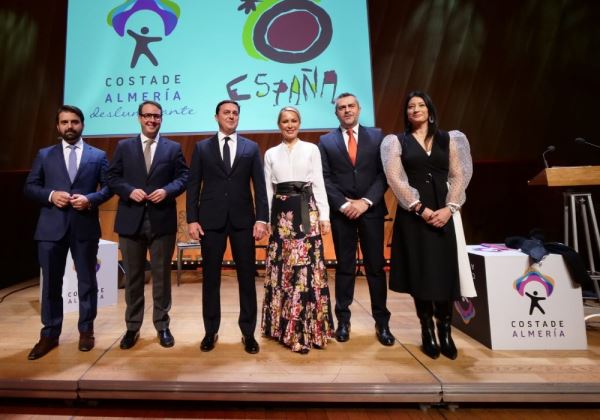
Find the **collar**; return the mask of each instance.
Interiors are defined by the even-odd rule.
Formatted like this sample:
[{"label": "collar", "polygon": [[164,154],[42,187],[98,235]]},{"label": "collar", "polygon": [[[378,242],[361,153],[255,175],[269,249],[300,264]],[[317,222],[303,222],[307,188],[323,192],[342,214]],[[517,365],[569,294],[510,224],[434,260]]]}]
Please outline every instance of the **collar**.
[{"label": "collar", "polygon": [[[74,145],[76,146],[76,148],[82,149],[84,144],[83,141],[82,137],[80,137]],[[63,150],[67,149],[70,144],[63,139],[61,137],[61,141]]]},{"label": "collar", "polygon": [[[147,140],[151,139],[142,133],[140,133],[140,137],[143,145]],[[158,132],[156,136],[154,139],[152,139],[156,144],[158,142],[160,135]]]},{"label": "collar", "polygon": [[218,131],[218,134],[217,134],[219,142],[223,142],[225,137],[229,137],[231,141],[236,142],[237,140],[237,132],[235,132],[229,135],[222,133],[224,132]]}]

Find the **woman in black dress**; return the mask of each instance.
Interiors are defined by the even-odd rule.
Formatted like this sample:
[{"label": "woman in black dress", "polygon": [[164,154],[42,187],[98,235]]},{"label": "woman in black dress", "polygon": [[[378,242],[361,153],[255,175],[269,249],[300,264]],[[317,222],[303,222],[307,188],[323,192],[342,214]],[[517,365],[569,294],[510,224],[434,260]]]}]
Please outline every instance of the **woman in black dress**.
[{"label": "woman in black dress", "polygon": [[[452,303],[462,295],[459,280],[458,258],[453,214],[459,210],[465,201],[465,191],[472,174],[472,164],[468,142],[464,134],[458,131],[446,132],[438,129],[435,107],[427,94],[419,91],[408,94],[404,108],[405,132],[398,135],[389,135],[383,140],[381,151],[384,168],[388,182],[398,201],[393,233],[389,289],[399,292],[411,294],[415,302],[416,311],[421,323],[423,352],[434,359],[441,353],[451,359],[457,358],[457,350],[451,336]],[[438,344],[436,339],[433,321],[434,315],[437,321]]]}]

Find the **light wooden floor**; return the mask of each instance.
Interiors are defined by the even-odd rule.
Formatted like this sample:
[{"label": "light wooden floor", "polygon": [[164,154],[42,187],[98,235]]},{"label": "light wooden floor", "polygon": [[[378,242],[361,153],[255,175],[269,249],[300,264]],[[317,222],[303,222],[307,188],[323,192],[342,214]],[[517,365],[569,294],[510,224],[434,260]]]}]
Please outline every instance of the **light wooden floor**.
[{"label": "light wooden floor", "polygon": [[[222,290],[222,323],[216,349],[208,353],[201,353],[198,346],[204,334],[201,316],[201,274],[192,270],[183,273],[181,287],[173,286],[173,307],[171,311],[171,330],[176,340],[175,348],[166,349],[159,346],[151,320],[151,310],[147,310],[140,341],[134,348],[126,351],[119,349],[119,341],[125,329],[123,291],[119,291],[119,305],[100,309],[95,325],[96,346],[89,354],[77,351],[76,313],[66,315],[59,347],[38,361],[27,361],[27,355],[39,334],[39,289],[35,280],[32,287],[17,291],[23,284],[0,291],[0,298],[15,290],[0,303],[0,398],[15,397],[96,400],[112,399],[276,402],[423,403],[428,404],[482,402],[600,402],[600,323],[588,322],[588,351],[492,351],[455,329],[454,337],[459,350],[459,359],[451,361],[443,357],[433,361],[419,351],[420,331],[411,298],[390,291],[388,301],[392,316],[390,326],[398,341],[393,347],[382,347],[376,340],[366,284],[363,278],[359,278],[353,307],[351,340],[346,343],[331,342],[325,350],[314,350],[305,356],[293,353],[275,342],[256,336],[262,348],[258,355],[244,353],[237,324],[238,307],[237,286],[234,274],[228,271],[224,276]],[[259,301],[262,296],[262,278],[256,278]],[[150,288],[146,285],[146,307],[151,309]]]}]

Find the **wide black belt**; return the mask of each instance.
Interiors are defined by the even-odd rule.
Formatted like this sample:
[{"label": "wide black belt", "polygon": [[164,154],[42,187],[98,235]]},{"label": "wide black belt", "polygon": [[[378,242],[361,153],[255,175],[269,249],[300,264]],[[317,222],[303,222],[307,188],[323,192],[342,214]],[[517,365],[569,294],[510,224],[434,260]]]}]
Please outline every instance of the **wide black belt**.
[{"label": "wide black belt", "polygon": [[310,233],[310,213],[309,205],[310,199],[313,194],[312,188],[312,184],[308,182],[293,181],[289,182],[278,183],[276,186],[276,194],[281,195],[294,196],[301,195],[301,223],[304,234],[307,235]]}]

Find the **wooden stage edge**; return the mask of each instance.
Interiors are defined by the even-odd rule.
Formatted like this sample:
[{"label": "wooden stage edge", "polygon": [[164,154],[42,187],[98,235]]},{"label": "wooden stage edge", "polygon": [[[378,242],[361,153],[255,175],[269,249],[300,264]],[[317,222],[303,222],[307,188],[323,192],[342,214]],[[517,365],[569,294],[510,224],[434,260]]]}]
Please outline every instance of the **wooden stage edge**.
[{"label": "wooden stage edge", "polygon": [[[201,316],[201,273],[185,271],[179,288],[173,272],[173,307],[171,311],[171,329],[176,339],[176,346],[167,350],[158,345],[151,319],[151,285],[146,286],[146,312],[139,342],[131,350],[121,350],[118,345],[124,329],[124,291],[119,290],[119,304],[100,309],[96,323],[96,346],[89,354],[77,351],[76,313],[66,314],[60,346],[38,361],[28,361],[26,357],[39,332],[39,288],[35,280],[25,289],[22,283],[0,291],[0,328],[13,334],[14,340],[3,339],[0,345],[0,398],[39,398],[73,400],[125,400],[281,402],[445,403],[579,403],[600,403],[600,321],[587,321],[588,349],[575,351],[493,351],[457,330],[453,334],[459,350],[459,357],[455,362],[442,357],[433,361],[420,352],[420,331],[410,297],[390,292],[388,300],[392,316],[390,326],[398,341],[391,347],[381,346],[375,339],[366,282],[359,277],[352,312],[351,340],[346,343],[331,342],[325,350],[314,350],[304,356],[293,353],[273,341],[257,336],[262,349],[258,355],[248,355],[243,350],[237,325],[237,283],[233,274],[225,272],[222,288],[222,322],[216,349],[208,353],[201,353],[198,347],[203,334]],[[260,302],[262,296],[262,278],[257,278],[256,286]]]}]

